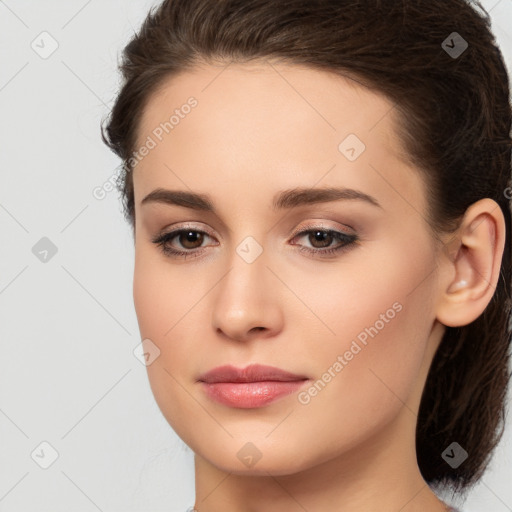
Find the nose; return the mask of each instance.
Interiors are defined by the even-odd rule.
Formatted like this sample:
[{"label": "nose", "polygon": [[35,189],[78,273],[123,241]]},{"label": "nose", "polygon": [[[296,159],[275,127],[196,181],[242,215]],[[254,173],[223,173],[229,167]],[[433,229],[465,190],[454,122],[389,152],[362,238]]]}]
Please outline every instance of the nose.
[{"label": "nose", "polygon": [[217,334],[227,339],[238,341],[249,341],[256,338],[267,338],[275,336],[282,329],[283,321],[283,314],[281,298],[282,285],[267,265],[268,261],[264,251],[255,261],[247,262],[234,251],[233,257],[229,259],[230,266],[228,271],[216,288],[216,293],[213,297],[214,304],[212,318],[213,327]]}]

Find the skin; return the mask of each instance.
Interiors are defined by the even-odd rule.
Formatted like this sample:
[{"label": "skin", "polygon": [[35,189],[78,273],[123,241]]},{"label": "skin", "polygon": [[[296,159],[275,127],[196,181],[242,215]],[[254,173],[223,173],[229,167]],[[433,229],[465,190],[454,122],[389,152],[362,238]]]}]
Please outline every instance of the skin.
[{"label": "skin", "polygon": [[[135,262],[133,295],[142,340],[149,337],[161,353],[147,368],[151,388],[165,419],[195,454],[196,509],[202,512],[362,511],[441,512],[446,508],[421,478],[415,455],[415,431],[418,409],[428,370],[446,326],[466,325],[479,316],[490,301],[497,282],[505,238],[505,223],[499,207],[489,198],[470,206],[456,234],[435,240],[426,224],[426,189],[418,170],[408,164],[396,134],[393,106],[387,99],[342,76],[295,65],[262,62],[224,65],[205,64],[167,80],[148,102],[138,128],[139,147],[170,114],[194,95],[199,104],[138,163],[134,171],[135,209]],[[403,307],[307,404],[301,404],[296,392],[258,409],[239,409],[209,400],[197,380],[200,374],[225,363],[242,368],[252,363],[267,364],[310,377],[313,384],[329,369],[366,327],[373,326],[397,302]],[[359,200],[339,200],[274,211],[270,208],[273,195],[286,188],[331,186],[355,188],[378,199],[381,209]],[[358,234],[359,243],[326,258],[299,251],[301,246],[321,251],[324,245],[307,234],[293,238],[293,232],[313,227]],[[159,187],[208,194],[218,213],[153,202],[140,205],[145,196]],[[175,236],[171,247],[186,251],[204,251],[196,258],[167,257],[151,238],[184,226],[209,233],[194,243]],[[357,159],[350,162],[337,147],[352,132],[367,146]],[[250,235],[264,251],[250,264],[235,250]],[[249,468],[236,454],[250,441],[262,456]],[[341,245],[336,239],[331,239],[327,249]]]}]

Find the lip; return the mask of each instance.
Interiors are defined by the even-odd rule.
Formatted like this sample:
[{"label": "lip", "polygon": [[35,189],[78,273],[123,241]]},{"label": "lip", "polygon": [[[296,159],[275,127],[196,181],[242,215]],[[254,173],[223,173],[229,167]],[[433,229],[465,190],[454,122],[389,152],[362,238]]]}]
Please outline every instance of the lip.
[{"label": "lip", "polygon": [[295,374],[275,367],[256,364],[252,364],[242,369],[229,365],[220,366],[200,376],[198,380],[206,393],[211,399],[228,406],[238,408],[255,408],[264,406],[299,389],[309,380],[308,376]]}]

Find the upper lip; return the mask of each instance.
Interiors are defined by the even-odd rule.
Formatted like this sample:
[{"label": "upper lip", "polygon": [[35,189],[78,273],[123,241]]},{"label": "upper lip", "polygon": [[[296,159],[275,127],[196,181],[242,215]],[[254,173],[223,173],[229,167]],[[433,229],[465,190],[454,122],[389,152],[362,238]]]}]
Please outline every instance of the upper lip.
[{"label": "upper lip", "polygon": [[207,383],[230,382],[236,383],[245,382],[278,381],[285,382],[292,381],[305,380],[309,378],[303,375],[294,374],[276,367],[257,364],[251,364],[245,368],[239,369],[230,365],[219,366],[201,375],[198,380]]}]

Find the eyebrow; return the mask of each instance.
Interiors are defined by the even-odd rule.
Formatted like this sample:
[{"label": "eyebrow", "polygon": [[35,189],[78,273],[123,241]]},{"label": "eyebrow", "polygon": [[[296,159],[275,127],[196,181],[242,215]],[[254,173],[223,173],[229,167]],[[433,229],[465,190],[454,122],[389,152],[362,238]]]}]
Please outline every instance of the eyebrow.
[{"label": "eyebrow", "polygon": [[[276,194],[272,203],[272,208],[274,211],[294,208],[305,205],[342,200],[360,200],[382,209],[380,203],[373,197],[360,191],[348,188],[330,188],[296,188],[282,191]],[[211,199],[208,195],[195,193],[186,191],[170,190],[159,188],[154,190],[142,199],[141,204],[156,203],[178,206],[215,213],[217,213],[214,205]]]}]

